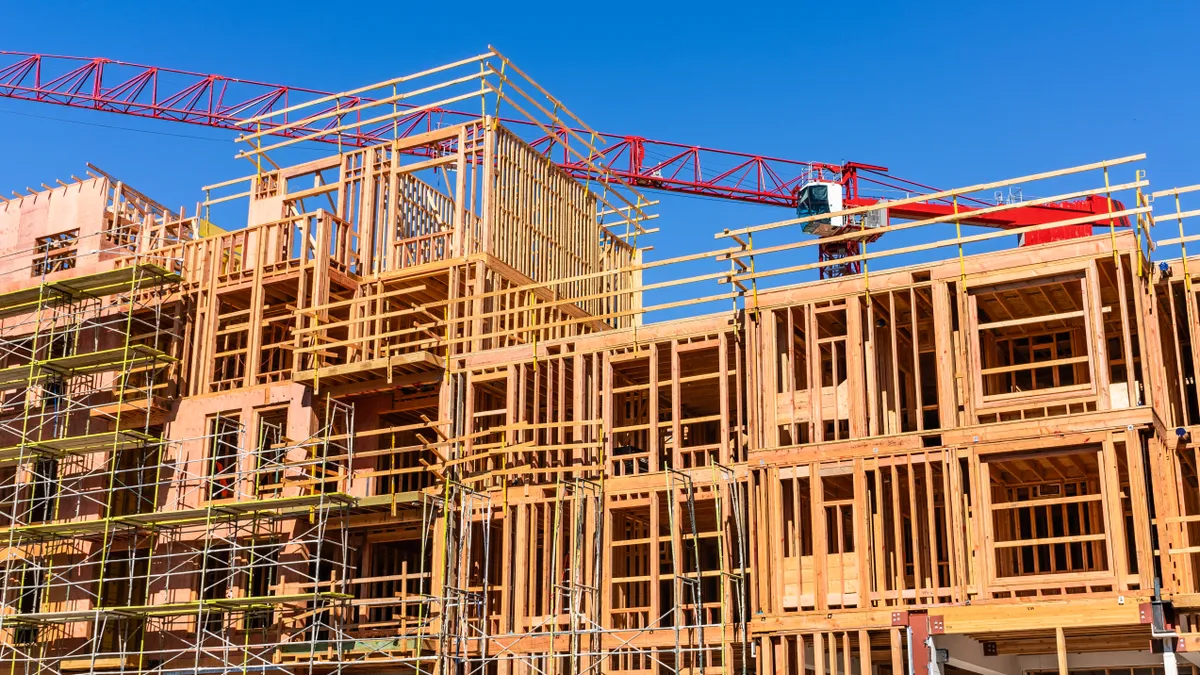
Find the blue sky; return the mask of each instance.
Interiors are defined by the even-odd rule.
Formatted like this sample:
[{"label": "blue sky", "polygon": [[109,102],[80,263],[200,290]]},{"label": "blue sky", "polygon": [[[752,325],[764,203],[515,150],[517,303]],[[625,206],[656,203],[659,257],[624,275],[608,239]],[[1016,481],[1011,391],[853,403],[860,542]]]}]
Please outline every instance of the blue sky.
[{"label": "blue sky", "polygon": [[[59,3],[51,16],[41,3],[9,3],[5,25],[45,27],[4,33],[2,49],[96,56],[334,91],[372,82],[475,54],[492,42],[598,130],[791,158],[835,162],[849,160],[886,165],[897,175],[946,188],[1141,152],[1155,188],[1200,182],[1194,117],[1200,49],[1193,33],[1200,11],[1195,4],[1095,2],[918,3],[640,4],[625,7],[602,3],[529,5],[514,9],[507,3],[391,3],[354,14],[329,3],[294,2],[261,20],[243,3]],[[200,185],[245,174],[235,161],[232,134],[217,130],[0,99],[0,188],[5,192],[82,173],[89,160],[171,206],[195,203]],[[787,218],[784,210],[678,198],[664,201],[655,254],[692,250],[717,229]]]}]

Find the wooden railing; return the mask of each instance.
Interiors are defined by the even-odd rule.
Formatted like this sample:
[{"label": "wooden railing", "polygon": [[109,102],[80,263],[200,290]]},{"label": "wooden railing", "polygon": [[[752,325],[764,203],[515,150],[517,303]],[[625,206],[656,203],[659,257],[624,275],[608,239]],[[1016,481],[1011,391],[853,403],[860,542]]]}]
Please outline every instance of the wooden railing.
[{"label": "wooden railing", "polygon": [[[357,260],[353,230],[342,220],[328,211],[318,210],[240,230],[189,240],[170,243],[162,237],[140,239],[136,259],[142,262],[152,262],[184,274],[186,282],[227,284],[258,275],[266,276],[297,270],[303,263],[317,260],[322,247],[327,247],[330,266],[341,273],[355,273]],[[135,254],[119,262],[118,266],[135,261]],[[200,219],[190,218],[180,222],[194,223]]]}]

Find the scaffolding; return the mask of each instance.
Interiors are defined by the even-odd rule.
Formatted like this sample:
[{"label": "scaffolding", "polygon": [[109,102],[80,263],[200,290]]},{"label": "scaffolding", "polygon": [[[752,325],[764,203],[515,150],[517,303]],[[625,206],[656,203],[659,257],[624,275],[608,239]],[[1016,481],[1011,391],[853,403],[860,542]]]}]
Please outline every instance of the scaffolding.
[{"label": "scaffolding", "polygon": [[[170,398],[177,395],[181,344],[180,287],[185,269],[170,252],[190,234],[190,224],[118,183],[111,186],[103,231],[86,238],[63,239],[9,256],[13,274],[32,274],[37,285],[0,295],[0,318],[6,319],[0,339],[0,387],[5,397],[0,437],[16,441],[0,449],[0,505],[5,543],[0,591],[0,657],[13,673],[104,672],[226,672],[230,663],[249,673],[323,661],[338,665],[350,578],[344,517],[354,500],[345,491],[353,456],[353,407],[328,399],[315,434],[301,441],[288,441],[279,427],[264,426],[257,445],[247,444],[241,421],[216,414],[203,437],[167,440],[162,431]],[[98,271],[74,275],[84,258]]]},{"label": "scaffolding", "polygon": [[[0,629],[12,626],[9,659],[16,672],[57,672],[82,669],[97,673],[262,672],[309,672],[318,662],[333,673],[343,664],[352,575],[345,519],[355,500],[344,491],[348,478],[344,468],[353,458],[350,427],[353,411],[347,404],[328,401],[324,423],[310,438],[261,446],[247,445],[241,423],[219,416],[212,420],[213,434],[181,442],[164,442],[136,472],[145,480],[137,483],[119,468],[108,471],[112,495],[141,494],[140,508],[121,513],[110,507],[110,516],[9,528],[10,550],[4,598],[9,599]],[[199,444],[213,452],[197,459],[188,449]],[[274,491],[269,479],[289,486],[285,495]]]},{"label": "scaffolding", "polygon": [[433,672],[441,674],[482,672],[488,656],[489,636],[488,604],[492,505],[490,495],[448,481],[440,502],[442,523],[440,527],[441,551],[434,556],[443,562],[434,584],[440,583],[440,590],[432,607],[437,613],[437,649]]},{"label": "scaffolding", "polygon": [[[14,276],[32,277],[37,284],[0,295],[0,316],[5,320],[0,339],[0,384],[5,398],[0,437],[16,441],[0,450],[0,511],[4,517],[5,554],[1,593],[0,631],[5,635],[3,650],[14,672],[55,672],[60,661],[81,657],[116,633],[101,607],[121,593],[117,587],[125,579],[104,578],[111,549],[128,534],[132,519],[153,509],[162,444],[161,419],[177,368],[178,322],[171,299],[181,278],[178,262],[144,254],[183,236],[176,216],[118,183],[109,185],[103,229],[84,238],[72,233],[40,239],[35,250],[8,255],[3,262]],[[107,257],[118,261],[77,275],[80,260],[101,261]],[[48,648],[56,638],[77,643],[61,656]],[[99,574],[85,582],[85,570]]]}]

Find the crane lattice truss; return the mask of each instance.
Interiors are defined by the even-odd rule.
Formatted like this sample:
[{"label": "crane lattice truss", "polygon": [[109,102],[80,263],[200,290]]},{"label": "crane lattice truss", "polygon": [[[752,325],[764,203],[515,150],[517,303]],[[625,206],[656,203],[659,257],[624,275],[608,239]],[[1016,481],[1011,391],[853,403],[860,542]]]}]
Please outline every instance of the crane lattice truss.
[{"label": "crane lattice truss", "polygon": [[[117,61],[110,59],[0,51],[0,97],[244,131],[246,120],[257,120],[255,130],[356,148],[426,132],[471,118],[473,114],[453,105],[421,107],[398,98],[396,108],[409,113],[370,123],[356,112],[332,115],[311,126],[293,124],[298,109],[305,113],[353,111],[388,94],[372,99],[370,87],[338,93]],[[889,175],[886,167],[855,162],[839,164],[793,160],[562,126],[541,127],[519,115],[501,120],[514,129],[528,129],[526,140],[578,180],[619,180],[640,188],[793,208],[797,206],[797,190],[811,181],[833,181],[847,186],[848,207],[878,203],[871,190],[911,195],[934,191],[930,186]],[[1011,228],[1055,213],[1044,207],[1042,213],[1028,216],[1018,209],[1007,212],[1008,219],[974,221],[980,225]],[[942,201],[894,212],[896,218],[919,219],[947,212],[952,204]],[[584,162],[567,150],[573,134],[588,137],[597,154]],[[1059,219],[1069,219],[1083,212],[1104,213],[1096,202],[1066,202]],[[964,214],[982,204],[977,198],[953,206]],[[844,246],[836,246],[823,255],[824,260],[847,254]],[[339,131],[346,121],[362,123]],[[391,95],[398,96],[397,82],[392,82]],[[844,271],[861,272],[856,265]]]},{"label": "crane lattice truss", "polygon": [[[373,99],[360,91],[337,93],[105,59],[0,51],[0,97],[23,100],[243,131],[242,121],[302,106],[306,116],[318,111],[350,110]],[[795,207],[795,190],[806,180],[840,177],[841,165],[778,158],[578,129],[556,128],[547,133],[535,127],[530,141],[577,179],[600,179],[605,172],[642,187],[765,204]],[[472,113],[446,106],[415,110],[417,106],[401,101],[397,106],[412,113],[343,132],[330,132],[339,122],[358,120],[353,113],[335,117],[316,125],[283,128],[296,117],[285,112],[262,121],[261,128],[288,138],[302,137],[357,148],[392,139],[422,133],[471,118]],[[606,171],[597,171],[561,149],[570,131],[592,137]],[[521,118],[505,118],[502,122],[517,128],[533,126]]]}]

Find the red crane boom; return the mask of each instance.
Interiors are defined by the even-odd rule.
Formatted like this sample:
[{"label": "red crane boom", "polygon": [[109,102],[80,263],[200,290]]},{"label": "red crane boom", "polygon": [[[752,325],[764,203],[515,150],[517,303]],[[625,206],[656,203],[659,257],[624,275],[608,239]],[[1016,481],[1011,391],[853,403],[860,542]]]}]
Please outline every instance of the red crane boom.
[{"label": "red crane boom", "polygon": [[[239,122],[329,95],[324,91],[124,62],[98,57],[62,56],[0,50],[0,97],[241,131]],[[603,163],[621,179],[640,188],[793,208],[797,206],[797,190],[812,180],[825,180],[845,185],[848,206],[870,205],[880,200],[859,194],[860,180],[885,188],[917,193],[934,188],[888,175],[886,167],[855,163],[837,164],[807,162],[613,134],[600,134],[606,141]],[[1092,198],[1050,206],[1018,207],[984,217],[962,219],[964,223],[1005,228],[1108,212],[1106,200]],[[384,141],[395,131],[401,136],[413,135],[473,117],[466,112],[438,108],[417,110],[395,127],[351,134],[341,134],[341,143],[360,147]],[[922,219],[951,213],[949,203],[927,202],[889,210],[891,218]],[[549,155],[558,140],[522,120],[504,120],[508,124],[535,128],[533,146]],[[596,178],[594,170],[564,154],[556,163],[578,179]],[[856,253],[853,244],[820,247],[822,260],[832,260]],[[279,129],[275,134],[286,137],[309,136],[323,129],[299,126]],[[838,268],[822,268],[823,277],[858,272],[854,263]],[[286,112],[261,125],[263,131],[289,122]],[[349,97],[342,102],[352,106],[369,100],[362,97]],[[959,213],[968,214],[973,208],[960,204]],[[337,143],[332,134],[318,139]]]}]

